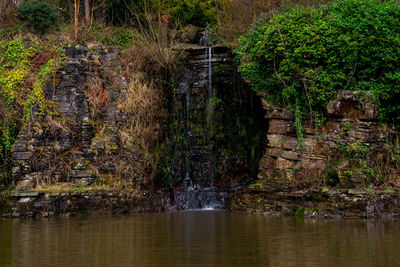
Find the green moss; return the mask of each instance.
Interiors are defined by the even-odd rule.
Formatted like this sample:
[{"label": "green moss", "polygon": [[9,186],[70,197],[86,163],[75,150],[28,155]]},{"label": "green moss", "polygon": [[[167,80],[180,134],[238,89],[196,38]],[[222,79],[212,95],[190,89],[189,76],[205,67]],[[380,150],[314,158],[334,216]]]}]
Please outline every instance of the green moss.
[{"label": "green moss", "polygon": [[301,208],[299,208],[295,211],[294,216],[299,217],[304,217],[305,213],[305,210],[302,206]]}]

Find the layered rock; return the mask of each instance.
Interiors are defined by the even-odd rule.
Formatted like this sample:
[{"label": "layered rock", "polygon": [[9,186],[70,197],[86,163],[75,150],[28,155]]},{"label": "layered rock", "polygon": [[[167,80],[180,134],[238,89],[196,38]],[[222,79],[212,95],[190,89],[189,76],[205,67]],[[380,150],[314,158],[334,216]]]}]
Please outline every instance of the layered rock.
[{"label": "layered rock", "polygon": [[280,189],[276,191],[267,191],[251,190],[241,191],[235,194],[231,203],[230,210],[235,212],[266,215],[284,215],[304,217],[308,218],[331,219],[394,219],[400,218],[400,196],[399,192],[389,191],[378,191],[359,189],[329,189],[325,188],[321,190],[297,190],[285,191]]},{"label": "layered rock", "polygon": [[[325,183],[347,187],[365,186],[373,179],[379,179],[377,171],[387,171],[386,174],[399,178],[399,169],[394,166],[390,169],[390,159],[391,141],[396,134],[395,128],[389,128],[378,120],[378,106],[368,99],[363,92],[358,91],[340,90],[335,99],[328,104],[326,120],[317,125],[314,120],[308,119],[304,120],[304,142],[303,147],[297,136],[292,117],[287,109],[280,109],[271,105],[264,100],[264,108],[268,111],[267,116],[269,120],[269,129],[267,135],[269,143],[267,147],[266,152],[260,162],[260,168],[259,179],[276,186],[288,185],[309,184],[316,185]],[[378,170],[386,163],[386,170]]]},{"label": "layered rock", "polygon": [[[127,127],[127,116],[119,109],[119,104],[124,98],[126,87],[126,81],[122,74],[122,66],[118,50],[103,48],[90,49],[83,47],[72,47],[65,50],[67,62],[55,76],[49,78],[49,82],[45,89],[45,98],[53,103],[55,108],[53,114],[42,115],[34,114],[32,119],[21,131],[12,149],[13,166],[12,171],[17,185],[21,187],[32,187],[42,184],[51,184],[57,182],[72,182],[79,185],[86,185],[92,183],[95,177],[103,177],[108,173],[115,175],[118,166],[127,170],[140,168],[133,167],[143,160],[141,155],[125,151],[121,141],[121,131]],[[147,180],[141,175],[132,170],[126,180]]]},{"label": "layered rock", "polygon": [[63,217],[82,216],[96,215],[117,214],[125,214],[141,212],[159,212],[169,210],[171,205],[168,193],[163,191],[145,192],[140,192],[133,190],[89,190],[85,191],[73,190],[75,191],[57,192],[43,192],[39,191],[31,192],[13,192],[7,201],[3,205],[3,210],[0,209],[0,214],[3,212],[2,216],[15,218],[24,217],[48,217],[59,216]]}]

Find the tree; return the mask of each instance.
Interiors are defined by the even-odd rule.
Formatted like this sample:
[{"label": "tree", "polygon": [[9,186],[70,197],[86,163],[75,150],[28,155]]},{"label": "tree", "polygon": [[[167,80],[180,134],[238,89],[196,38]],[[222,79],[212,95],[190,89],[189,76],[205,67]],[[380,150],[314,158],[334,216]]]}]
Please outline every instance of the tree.
[{"label": "tree", "polygon": [[39,33],[43,34],[55,25],[57,24],[58,16],[55,10],[51,7],[45,2],[39,1],[35,1],[33,2],[29,2],[19,7],[17,12],[19,17],[27,26],[31,28],[35,31]]},{"label": "tree", "polygon": [[86,23],[90,23],[91,17],[91,11],[90,4],[90,0],[84,0],[85,10],[85,21]]}]

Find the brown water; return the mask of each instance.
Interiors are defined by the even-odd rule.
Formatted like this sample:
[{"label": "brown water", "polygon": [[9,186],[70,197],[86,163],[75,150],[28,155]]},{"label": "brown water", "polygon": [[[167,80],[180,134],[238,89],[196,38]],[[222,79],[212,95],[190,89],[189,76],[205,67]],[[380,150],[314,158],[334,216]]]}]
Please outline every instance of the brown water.
[{"label": "brown water", "polygon": [[266,217],[234,214],[222,211],[196,211],[154,214],[140,214],[128,217],[107,217],[37,220],[0,220],[0,266],[364,266],[400,266],[400,222],[386,222],[346,221],[348,222],[302,220],[294,218]]}]

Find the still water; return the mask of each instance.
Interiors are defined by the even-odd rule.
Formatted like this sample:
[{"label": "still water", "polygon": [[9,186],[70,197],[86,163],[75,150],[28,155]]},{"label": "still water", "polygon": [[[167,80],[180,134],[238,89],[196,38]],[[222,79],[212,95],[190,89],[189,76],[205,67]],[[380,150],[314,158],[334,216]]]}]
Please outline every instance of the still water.
[{"label": "still water", "polygon": [[270,217],[234,214],[223,211],[190,211],[184,212],[149,214],[142,214],[126,217],[100,217],[39,220],[0,220],[0,266],[364,266],[400,266],[400,222],[334,221],[317,221],[292,218]]}]

